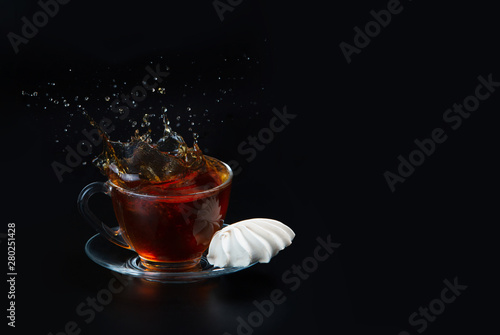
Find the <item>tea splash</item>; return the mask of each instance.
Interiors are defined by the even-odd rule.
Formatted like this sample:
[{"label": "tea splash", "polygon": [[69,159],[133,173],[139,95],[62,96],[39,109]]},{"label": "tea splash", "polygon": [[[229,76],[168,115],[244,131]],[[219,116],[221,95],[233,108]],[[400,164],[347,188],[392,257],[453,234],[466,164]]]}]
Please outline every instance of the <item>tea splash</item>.
[{"label": "tea splash", "polygon": [[[111,141],[104,132],[100,131],[103,138],[103,151],[93,162],[113,184],[138,193],[161,195],[179,195],[196,193],[221,184],[230,177],[219,161],[208,156],[204,156],[197,143],[197,137],[195,133],[193,147],[189,147],[181,136],[171,129],[166,114],[162,114],[163,130],[163,136],[154,143],[150,126],[150,117],[155,116],[146,114],[143,119],[143,126],[147,126],[147,130],[142,136],[137,128],[129,142]],[[95,122],[91,121],[92,126],[97,126]]]}]

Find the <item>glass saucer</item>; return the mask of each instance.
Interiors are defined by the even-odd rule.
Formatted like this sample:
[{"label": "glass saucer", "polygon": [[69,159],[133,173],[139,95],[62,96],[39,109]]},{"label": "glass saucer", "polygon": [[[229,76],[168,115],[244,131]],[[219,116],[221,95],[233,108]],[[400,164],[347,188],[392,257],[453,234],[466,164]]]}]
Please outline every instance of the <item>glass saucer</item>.
[{"label": "glass saucer", "polygon": [[221,276],[243,270],[255,264],[243,267],[237,267],[219,268],[215,267],[208,262],[206,258],[206,252],[202,257],[199,267],[183,272],[160,272],[151,270],[144,267],[140,261],[140,259],[136,252],[122,248],[110,242],[98,233],[88,240],[85,247],[85,251],[88,257],[96,263],[106,268],[119,273],[140,278],[147,280],[165,283],[188,283]]}]

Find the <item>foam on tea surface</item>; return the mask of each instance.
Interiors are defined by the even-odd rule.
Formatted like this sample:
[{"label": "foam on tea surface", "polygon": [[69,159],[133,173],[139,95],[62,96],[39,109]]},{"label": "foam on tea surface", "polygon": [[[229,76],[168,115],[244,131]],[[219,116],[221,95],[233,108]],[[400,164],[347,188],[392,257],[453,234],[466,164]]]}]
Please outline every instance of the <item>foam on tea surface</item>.
[{"label": "foam on tea surface", "polygon": [[112,141],[102,132],[103,138],[103,151],[93,162],[108,178],[114,184],[139,193],[165,195],[188,194],[209,189],[223,183],[229,176],[226,170],[218,160],[204,156],[197,143],[197,135],[193,135],[195,139],[193,147],[189,147],[181,136],[170,128],[168,120],[165,115],[161,116],[164,124],[163,136],[154,142],[152,138],[149,119],[152,115],[146,114],[143,119],[143,124],[149,127],[147,132],[141,135],[138,129],[128,142]]}]

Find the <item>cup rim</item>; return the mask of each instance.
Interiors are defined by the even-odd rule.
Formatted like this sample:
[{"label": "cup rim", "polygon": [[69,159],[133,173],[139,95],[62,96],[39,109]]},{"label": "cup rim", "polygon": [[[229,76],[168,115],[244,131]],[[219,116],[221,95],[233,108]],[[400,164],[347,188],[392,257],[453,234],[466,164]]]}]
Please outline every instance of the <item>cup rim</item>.
[{"label": "cup rim", "polygon": [[231,183],[234,174],[230,166],[226,163],[216,158],[206,155],[204,156],[216,160],[221,163],[222,163],[224,167],[228,170],[229,174],[228,178],[221,184],[209,189],[201,191],[196,192],[177,195],[153,195],[142,193],[134,192],[133,190],[129,190],[121,186],[115,184],[108,179],[105,183],[125,193],[128,193],[140,197],[158,198],[167,199],[176,199],[180,198],[213,193],[219,190],[224,188]]}]

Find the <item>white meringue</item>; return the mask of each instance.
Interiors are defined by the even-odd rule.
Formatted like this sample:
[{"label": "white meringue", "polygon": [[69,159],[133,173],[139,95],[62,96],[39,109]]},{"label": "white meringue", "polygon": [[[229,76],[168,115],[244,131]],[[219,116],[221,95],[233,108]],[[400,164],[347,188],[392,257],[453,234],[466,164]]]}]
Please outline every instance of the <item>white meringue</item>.
[{"label": "white meringue", "polygon": [[255,218],[241,221],[231,224],[216,232],[211,241],[208,252],[207,260],[216,267],[238,267],[247,266],[255,262],[266,263],[280,251],[291,244],[295,234],[290,228],[277,220],[262,218]]}]

